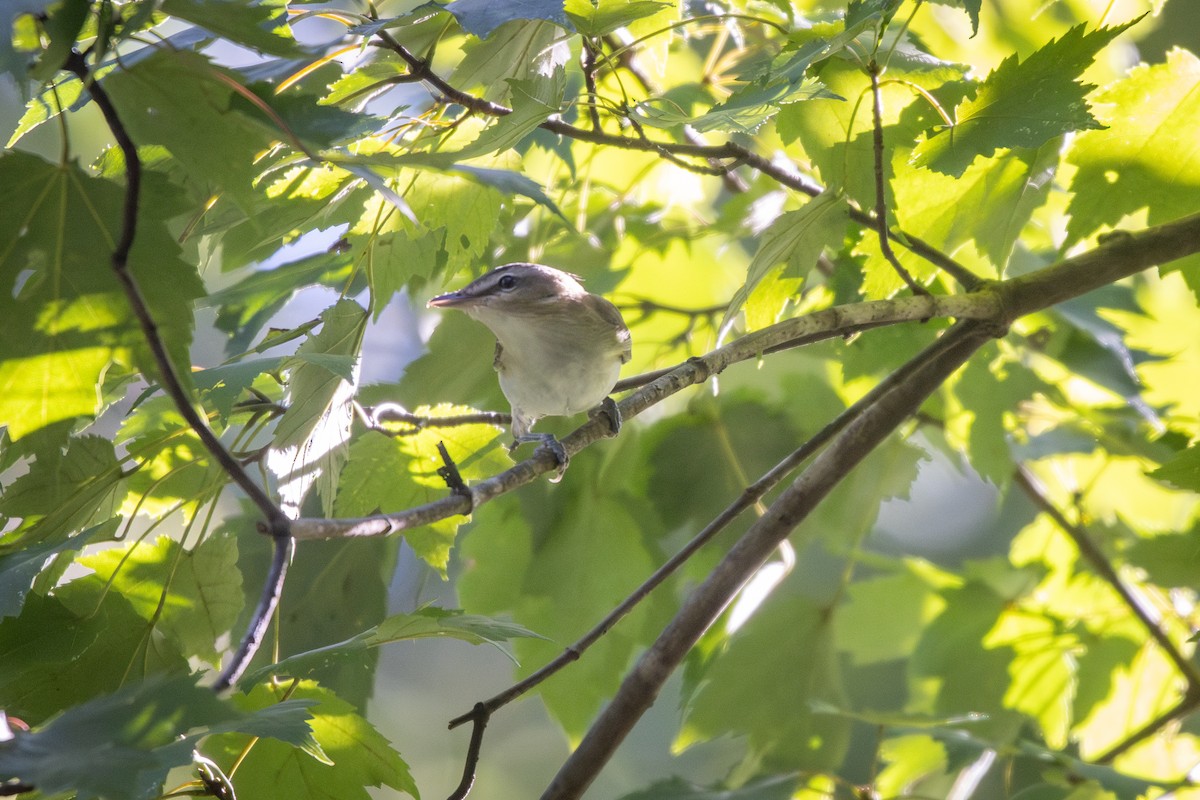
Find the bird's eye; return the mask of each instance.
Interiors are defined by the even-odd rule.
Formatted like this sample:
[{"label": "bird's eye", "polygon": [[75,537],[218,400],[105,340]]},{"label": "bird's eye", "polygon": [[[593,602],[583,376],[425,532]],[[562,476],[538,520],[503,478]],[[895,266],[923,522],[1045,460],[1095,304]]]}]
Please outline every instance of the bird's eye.
[{"label": "bird's eye", "polygon": [[505,291],[512,290],[517,285],[517,279],[511,275],[504,275],[498,280],[497,285],[501,290]]}]

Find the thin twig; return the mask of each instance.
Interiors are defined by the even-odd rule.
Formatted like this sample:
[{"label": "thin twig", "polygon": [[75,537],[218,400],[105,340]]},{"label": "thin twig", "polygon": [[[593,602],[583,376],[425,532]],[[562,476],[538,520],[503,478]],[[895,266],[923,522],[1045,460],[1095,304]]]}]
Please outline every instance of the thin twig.
[{"label": "thin twig", "polygon": [[588,108],[593,130],[601,131],[601,123],[599,115],[598,102],[599,98],[595,74],[596,70],[596,64],[595,51],[590,41],[585,35],[581,40],[581,64],[587,93],[589,101]]},{"label": "thin twig", "polygon": [[450,491],[471,500],[471,493],[457,466],[449,454],[443,442],[438,440],[437,447],[438,452],[444,465],[437,469],[437,473],[445,482]]},{"label": "thin twig", "polygon": [[213,684],[213,690],[219,692],[229,688],[241,677],[261,645],[281,596],[288,568],[295,549],[295,540],[291,535],[273,538],[272,562],[264,583],[264,587],[248,628],[235,654]]},{"label": "thin twig", "polygon": [[[634,50],[619,43],[611,35],[604,40],[615,53],[618,62],[641,86],[644,91],[651,95],[657,95],[661,93],[660,89],[638,63]],[[725,168],[720,177],[727,191],[734,194],[744,193],[749,187],[745,180],[731,169]],[[682,126],[684,137],[693,145],[708,146],[702,136],[688,123]],[[719,160],[710,158],[708,162],[711,167],[719,168],[723,166]]]},{"label": "thin twig", "polygon": [[137,232],[142,166],[137,149],[105,89],[96,81],[92,81],[90,69],[83,55],[73,50],[65,65],[88,89],[124,157],[126,182],[121,235],[111,255],[111,264],[138,321],[159,373],[159,382],[182,416],[221,468],[248,496],[264,516],[263,530],[272,536],[275,554],[273,564],[258,605],[258,612],[265,612],[265,617],[255,616],[233,659],[218,678],[216,686],[221,689],[229,685],[246,667],[256,651],[278,598],[286,572],[286,562],[294,545],[290,532],[290,521],[257,483],[252,480],[242,465],[226,448],[194,406],[175,369],[152,314],[127,263]]},{"label": "thin twig", "polygon": [[1200,707],[1200,698],[1192,696],[1185,696],[1173,707],[1161,713],[1125,738],[1093,759],[1095,763],[1106,764],[1111,762],[1134,747],[1157,733],[1165,726]]},{"label": "thin twig", "polygon": [[[719,175],[722,162],[729,161],[746,165],[788,187],[814,197],[824,191],[823,187],[785,169],[756,153],[732,141],[719,145],[706,145],[702,141],[689,143],[663,142],[641,137],[634,138],[579,128],[556,117],[541,124],[539,128],[580,141],[631,150],[655,152],[662,156],[687,156],[703,158],[720,168],[713,171]],[[512,114],[512,109],[457,89],[435,73],[426,62],[411,53],[385,31],[380,31],[377,35],[381,46],[393,51],[407,63],[415,77],[433,87],[447,99],[473,112],[496,116]],[[922,239],[898,230],[887,233],[892,240],[951,275],[966,289],[971,290],[982,284],[981,280],[962,265]],[[857,223],[873,229],[876,225],[873,217],[855,205],[850,204],[850,218]]]},{"label": "thin twig", "polygon": [[[411,413],[396,403],[384,403],[377,406],[361,408],[360,418],[370,429],[392,436],[405,435],[431,428],[444,428],[480,424],[494,425],[503,427],[511,424],[511,414],[504,412],[483,411],[464,414],[441,416],[418,415]],[[383,421],[399,422],[411,426],[411,430],[398,431],[390,430],[382,426]]]},{"label": "thin twig", "polygon": [[[673,574],[707,543],[737,518],[742,512],[756,504],[784,478],[802,464],[900,382],[905,380],[919,366],[919,362],[909,362],[887,376],[869,392],[827,424],[812,437],[743,490],[742,494],[729,505],[587,633],[553,660],[526,678],[482,703],[487,712],[492,713],[522,695],[577,659],[654,590]],[[451,720],[448,727],[453,728],[473,719],[478,711],[474,710]],[[948,347],[952,342],[943,337],[939,342]],[[940,351],[935,348],[930,352],[935,355]]]},{"label": "thin twig", "polygon": [[915,281],[909,272],[901,265],[890,246],[885,189],[886,185],[883,166],[884,148],[882,122],[882,102],[879,84],[880,67],[873,58],[868,65],[867,71],[870,77],[872,91],[874,171],[876,199],[875,210],[875,225],[882,254],[914,294],[928,294],[927,290]]},{"label": "thin twig", "polygon": [[474,783],[485,729],[490,717],[490,713],[482,703],[477,703],[472,712],[468,715],[473,723],[472,733],[465,760],[463,775],[458,786],[446,800],[464,800],[469,793]]},{"label": "thin twig", "polygon": [[1015,473],[1015,482],[1041,511],[1047,515],[1074,543],[1079,552],[1097,574],[1112,588],[1150,636],[1159,646],[1185,679],[1187,684],[1186,695],[1200,702],[1200,672],[1188,657],[1184,655],[1130,589],[1084,528],[1071,522],[1051,500],[1025,465],[1019,465]]}]

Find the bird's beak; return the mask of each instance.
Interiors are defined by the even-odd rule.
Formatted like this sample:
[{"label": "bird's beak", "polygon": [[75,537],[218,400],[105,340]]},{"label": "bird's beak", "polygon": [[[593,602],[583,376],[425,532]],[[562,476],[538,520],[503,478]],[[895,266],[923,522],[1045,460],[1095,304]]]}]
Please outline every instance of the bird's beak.
[{"label": "bird's beak", "polygon": [[427,303],[427,308],[443,308],[454,307],[467,304],[475,298],[462,292],[452,292],[431,298]]}]

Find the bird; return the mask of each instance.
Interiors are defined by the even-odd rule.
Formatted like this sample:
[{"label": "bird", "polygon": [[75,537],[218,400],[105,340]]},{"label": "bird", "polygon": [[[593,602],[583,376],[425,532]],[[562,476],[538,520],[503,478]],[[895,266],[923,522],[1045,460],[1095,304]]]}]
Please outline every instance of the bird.
[{"label": "bird", "polygon": [[613,435],[619,431],[621,420],[616,404],[609,395],[616,383],[622,365],[631,359],[631,334],[618,308],[604,297],[587,292],[578,276],[549,266],[520,262],[498,266],[459,290],[432,297],[426,307],[458,309],[488,327],[496,338],[494,362],[501,390],[511,406],[513,444],[509,448],[510,453],[523,443],[537,442],[551,451],[560,465],[557,478],[561,478],[569,458],[553,434],[531,432],[535,422],[543,417],[568,416],[587,410],[607,415]]}]

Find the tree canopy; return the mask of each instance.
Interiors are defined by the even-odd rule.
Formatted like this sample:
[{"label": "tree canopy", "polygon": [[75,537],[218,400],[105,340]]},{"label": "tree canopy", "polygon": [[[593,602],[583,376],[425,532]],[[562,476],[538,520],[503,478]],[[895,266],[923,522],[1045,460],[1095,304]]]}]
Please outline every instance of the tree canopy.
[{"label": "tree canopy", "polygon": [[[0,7],[0,79],[18,104],[0,175],[0,794],[135,800],[189,794],[250,798],[505,797],[505,789],[474,778],[491,745],[488,726],[520,702],[540,702],[572,753],[547,772],[546,800],[583,795],[654,701],[679,709],[663,736],[672,750],[720,753],[720,773],[638,781],[625,800],[767,800],[864,797],[1199,798],[1200,503],[1200,7],[1185,0],[577,0],[304,3],[272,0],[13,0]],[[603,419],[546,420],[572,458],[561,483],[547,449],[508,450],[508,407],[495,380],[491,334],[465,316],[424,311],[427,298],[516,260],[569,269],[623,311],[634,345],[615,396],[626,423],[614,437]],[[459,787],[435,785],[370,722],[381,650],[429,637],[497,646],[514,658],[513,685],[497,695],[454,698],[444,711],[465,768]],[[451,602],[398,603],[393,585],[403,548],[455,589]]]}]

